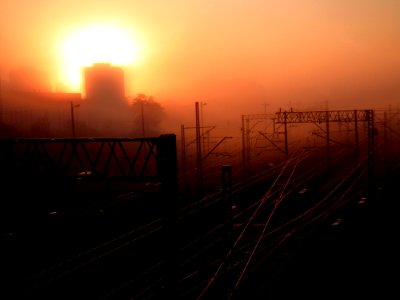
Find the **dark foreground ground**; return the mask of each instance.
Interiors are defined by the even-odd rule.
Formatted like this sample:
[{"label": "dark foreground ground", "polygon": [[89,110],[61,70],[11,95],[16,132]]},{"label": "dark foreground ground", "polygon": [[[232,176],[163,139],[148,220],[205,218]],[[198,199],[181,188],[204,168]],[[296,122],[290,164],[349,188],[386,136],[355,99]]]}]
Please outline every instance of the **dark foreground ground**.
[{"label": "dark foreground ground", "polygon": [[[326,226],[322,227],[305,238],[302,247],[292,255],[290,259],[280,270],[272,280],[264,280],[262,270],[254,275],[254,282],[233,297],[237,299],[361,299],[368,297],[370,299],[399,299],[398,270],[399,265],[398,260],[399,251],[398,240],[398,211],[395,209],[400,198],[398,194],[399,176],[395,175],[376,183],[376,199],[367,199],[352,209],[340,211],[330,219]],[[8,271],[2,274],[7,277],[13,275],[2,282],[7,284],[2,290],[0,299],[28,299],[20,296],[20,292],[25,288],[23,281],[19,281],[20,275],[18,270],[10,265]],[[15,261],[11,261],[12,266],[25,259],[22,255],[11,254]],[[91,298],[75,296],[67,299],[93,299]],[[7,262],[8,258],[3,256],[2,262]]]},{"label": "dark foreground ground", "polygon": [[259,286],[239,298],[245,299],[395,299],[400,299],[400,287],[398,282],[399,258],[399,221],[398,212],[395,208],[400,199],[398,189],[400,182],[397,176],[377,183],[377,195],[375,200],[367,199],[354,210],[340,212],[332,221],[331,225],[311,236],[301,249],[282,270],[273,282]]}]

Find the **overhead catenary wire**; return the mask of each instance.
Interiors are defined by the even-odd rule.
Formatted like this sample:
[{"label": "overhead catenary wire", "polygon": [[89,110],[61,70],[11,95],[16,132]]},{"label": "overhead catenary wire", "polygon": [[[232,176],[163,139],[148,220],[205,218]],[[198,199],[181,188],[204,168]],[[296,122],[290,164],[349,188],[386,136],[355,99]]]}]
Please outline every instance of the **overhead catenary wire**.
[{"label": "overhead catenary wire", "polygon": [[217,269],[214,274],[209,280],[207,284],[203,290],[201,292],[197,298],[197,299],[201,299],[205,294],[210,287],[214,282],[215,281],[227,260],[230,256],[232,254],[233,250],[238,243],[242,238],[248,227],[251,222],[257,214],[262,206],[266,201],[268,199],[269,193],[278,180],[283,174],[283,172],[289,164],[290,160],[289,158],[284,166],[278,176],[275,180],[270,188],[263,198],[259,205],[254,212],[250,219],[247,221],[245,226],[233,244],[231,248],[225,256],[221,263]]},{"label": "overhead catenary wire", "polygon": [[268,226],[277,206],[279,205],[282,200],[283,191],[284,191],[291,179],[297,166],[300,161],[297,161],[294,166],[280,194],[274,204],[272,212],[269,215],[266,222],[265,223],[262,231],[249,257],[242,271],[241,271],[237,280],[233,287],[233,289],[230,295],[229,294],[229,299],[231,298],[235,290],[239,285],[250,263],[250,262],[254,256],[254,254],[258,247],[263,235],[265,232]]}]

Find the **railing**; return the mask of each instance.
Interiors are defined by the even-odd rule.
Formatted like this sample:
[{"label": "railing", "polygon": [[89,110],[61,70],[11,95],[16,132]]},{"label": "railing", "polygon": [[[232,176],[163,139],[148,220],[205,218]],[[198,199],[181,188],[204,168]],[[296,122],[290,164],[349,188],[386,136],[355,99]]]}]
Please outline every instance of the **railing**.
[{"label": "railing", "polygon": [[168,134],[157,137],[141,138],[40,138],[33,139],[25,138],[12,138],[0,139],[0,177],[40,176],[95,177],[122,178],[141,181],[161,181],[167,177],[169,181],[176,176],[176,137],[172,134]]}]

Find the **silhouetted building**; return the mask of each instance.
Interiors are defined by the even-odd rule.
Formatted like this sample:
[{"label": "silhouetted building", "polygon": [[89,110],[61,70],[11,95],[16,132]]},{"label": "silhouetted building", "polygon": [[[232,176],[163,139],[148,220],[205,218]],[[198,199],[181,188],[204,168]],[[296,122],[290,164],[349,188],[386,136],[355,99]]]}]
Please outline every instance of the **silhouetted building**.
[{"label": "silhouetted building", "polygon": [[84,69],[85,91],[85,98],[92,102],[108,104],[119,104],[124,101],[125,97],[124,72],[121,68],[113,66],[107,63],[97,63],[92,66]]},{"label": "silhouetted building", "polygon": [[[12,84],[6,84],[2,85],[1,102],[1,116],[0,123],[4,123],[0,130],[0,136],[23,137],[71,137],[71,112],[70,108],[71,102],[79,106],[82,102],[81,93],[58,93],[21,90],[14,89],[16,86],[13,81]],[[77,118],[77,122],[82,128],[83,117],[80,114]]]},{"label": "silhouetted building", "polygon": [[[12,73],[6,86],[1,85],[0,119],[5,125],[14,127],[13,133],[6,127],[0,130],[0,136],[10,135],[27,137],[69,137],[75,135],[76,137],[91,136],[97,137],[102,136],[129,136],[134,130],[132,106],[128,104],[125,94],[124,72],[122,68],[105,63],[98,63],[84,69],[83,79],[85,88],[83,97],[78,93],[53,93],[38,81],[43,77],[30,75],[36,73],[29,72],[24,69]],[[32,77],[32,83],[28,79]]]},{"label": "silhouetted building", "polygon": [[87,113],[88,126],[94,130],[97,135],[108,136],[127,136],[132,129],[132,113],[131,108],[125,96],[125,91],[124,72],[122,68],[110,65],[109,63],[96,63],[89,67],[84,68],[85,104],[85,109]]}]

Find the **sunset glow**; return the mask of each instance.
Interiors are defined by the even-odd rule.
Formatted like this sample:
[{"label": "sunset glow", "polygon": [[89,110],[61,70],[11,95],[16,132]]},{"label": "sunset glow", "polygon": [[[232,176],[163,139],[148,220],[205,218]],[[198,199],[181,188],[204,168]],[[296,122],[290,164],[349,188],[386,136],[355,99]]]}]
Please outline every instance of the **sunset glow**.
[{"label": "sunset glow", "polygon": [[125,66],[137,62],[139,55],[139,49],[133,35],[126,30],[117,27],[105,25],[99,25],[85,28],[84,28],[66,37],[61,46],[61,53],[63,64],[62,76],[65,76],[65,80],[71,89],[78,89],[81,84],[81,69],[86,66],[90,66],[99,62],[109,63],[116,65]]},{"label": "sunset glow", "polygon": [[341,108],[345,105],[352,109],[355,104],[365,107],[398,101],[400,90],[398,82],[400,66],[399,10],[400,1],[391,0],[351,1],[321,0],[250,1],[198,1],[194,0],[165,2],[160,0],[148,1],[56,1],[44,0],[38,3],[34,1],[0,1],[0,11],[5,12],[0,19],[0,71],[3,81],[11,81],[10,74],[22,69],[33,69],[37,77],[25,79],[27,83],[40,82],[51,91],[84,93],[81,82],[82,67],[102,62],[123,66],[126,95],[145,93],[169,105],[191,106],[194,97],[212,103],[226,115],[226,103],[237,107],[228,111],[233,117],[245,113],[258,113],[264,109],[260,103],[269,102],[269,111],[292,105],[320,108],[329,100],[331,107]]},{"label": "sunset glow", "polygon": [[400,0],[149,0],[38,0],[0,0],[0,192],[0,227],[2,284],[0,299],[142,299],[321,299],[346,297],[391,299],[399,291],[392,272],[399,257],[396,244],[398,225],[397,207],[400,177]]}]

